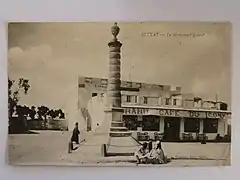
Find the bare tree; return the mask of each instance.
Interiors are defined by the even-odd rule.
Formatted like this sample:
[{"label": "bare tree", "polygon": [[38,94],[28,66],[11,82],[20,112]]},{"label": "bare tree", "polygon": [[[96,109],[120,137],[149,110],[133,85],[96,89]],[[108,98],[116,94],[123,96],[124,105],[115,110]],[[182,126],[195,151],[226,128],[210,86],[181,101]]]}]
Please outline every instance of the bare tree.
[{"label": "bare tree", "polygon": [[16,81],[8,79],[8,103],[9,113],[9,117],[12,117],[14,110],[15,109],[16,109],[18,103],[20,98],[19,95],[21,89],[25,90],[24,91],[25,96],[26,95],[30,87],[29,82],[30,81],[22,78],[20,78],[18,82],[18,85],[16,89],[14,90],[13,91],[13,86],[15,82]]}]

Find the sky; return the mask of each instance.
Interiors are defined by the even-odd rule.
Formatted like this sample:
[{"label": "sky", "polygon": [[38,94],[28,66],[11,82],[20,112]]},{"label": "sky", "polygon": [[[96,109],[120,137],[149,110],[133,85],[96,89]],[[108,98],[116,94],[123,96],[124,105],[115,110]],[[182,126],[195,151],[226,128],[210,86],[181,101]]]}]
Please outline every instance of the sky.
[{"label": "sky", "polygon": [[[118,38],[123,45],[121,55],[121,64],[122,80],[127,80],[169,85],[176,86],[181,86],[184,93],[193,93],[206,99],[215,101],[216,93],[219,100],[231,103],[231,25],[227,23],[175,23],[177,22],[149,23],[118,23],[120,30]],[[107,78],[108,74],[108,64],[109,60],[108,43],[112,38],[110,30],[113,23],[35,23],[10,23],[8,26],[8,73],[10,78],[16,80],[21,77],[29,79],[31,87],[27,95],[21,95],[20,103],[28,105],[45,105],[54,108],[70,109],[76,104],[77,100],[78,75]],[[189,33],[201,33],[199,37],[187,36],[181,37],[180,34],[191,34]],[[155,36],[150,36],[143,33],[155,33]],[[167,33],[173,35],[169,37],[166,35]],[[173,37],[174,32],[179,34]]]}]

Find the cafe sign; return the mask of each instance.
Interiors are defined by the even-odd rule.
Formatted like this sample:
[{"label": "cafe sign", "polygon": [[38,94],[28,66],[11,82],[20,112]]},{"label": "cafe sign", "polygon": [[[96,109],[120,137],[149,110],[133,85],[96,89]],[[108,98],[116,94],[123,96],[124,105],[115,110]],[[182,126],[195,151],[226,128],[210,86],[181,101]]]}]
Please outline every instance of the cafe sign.
[{"label": "cafe sign", "polygon": [[179,110],[165,109],[161,109],[159,110],[159,114],[160,116],[171,117],[182,117],[197,118],[204,118],[206,117],[204,112],[192,111]]},{"label": "cafe sign", "polygon": [[215,112],[206,112],[207,119],[208,118],[223,118],[221,119],[225,118],[226,114],[227,113]]},{"label": "cafe sign", "polygon": [[166,109],[155,109],[137,108],[125,108],[124,111],[124,115],[151,115],[169,117],[178,117],[197,118],[224,118],[226,115],[226,113],[218,112],[210,112],[198,111],[184,110]]},{"label": "cafe sign", "polygon": [[125,108],[124,110],[124,114],[129,115],[147,115],[149,110],[145,108]]}]

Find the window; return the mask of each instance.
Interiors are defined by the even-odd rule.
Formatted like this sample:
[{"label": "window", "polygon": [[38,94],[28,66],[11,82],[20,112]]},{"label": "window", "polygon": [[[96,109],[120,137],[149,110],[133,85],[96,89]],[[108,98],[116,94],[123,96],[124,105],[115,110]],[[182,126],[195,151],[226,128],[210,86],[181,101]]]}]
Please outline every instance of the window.
[{"label": "window", "polygon": [[194,133],[199,132],[200,122],[200,120],[195,118],[189,119],[191,118],[186,118],[184,124],[184,132],[190,132]]},{"label": "window", "polygon": [[93,97],[97,96],[97,93],[92,93],[92,97]]},{"label": "window", "polygon": [[134,96],[134,102],[137,103],[138,99],[138,97],[136,96]]},{"label": "window", "polygon": [[177,99],[173,99],[173,105],[177,105]]},{"label": "window", "polygon": [[106,88],[107,86],[107,80],[106,79],[102,79],[101,82],[101,87]]},{"label": "window", "polygon": [[101,79],[101,84],[103,85],[107,85],[107,80],[105,79]]},{"label": "window", "polygon": [[137,127],[141,127],[141,123],[143,122],[139,121],[138,120],[137,116],[129,116],[125,115],[124,114],[123,119],[125,123],[125,127],[129,129],[127,130],[137,130]]},{"label": "window", "polygon": [[127,102],[131,102],[131,96],[127,95]]},{"label": "window", "polygon": [[132,82],[127,82],[127,87],[132,87]]},{"label": "window", "polygon": [[228,110],[228,105],[225,103],[221,103],[220,106],[220,110]]},{"label": "window", "polygon": [[170,105],[170,101],[169,100],[171,99],[167,98],[166,99],[166,103],[164,104],[169,105]]},{"label": "window", "polygon": [[79,84],[79,88],[84,88],[85,86],[85,84]]},{"label": "window", "polygon": [[141,83],[138,83],[136,84],[137,88],[141,88]]},{"label": "window", "polygon": [[159,131],[160,127],[160,121],[159,117],[155,116],[145,116],[144,118],[143,116],[142,126],[142,130],[145,131]]},{"label": "window", "polygon": [[90,78],[86,77],[85,80],[86,83],[92,83],[92,78]]},{"label": "window", "polygon": [[148,98],[146,97],[144,97],[144,104],[147,104],[148,102]]},{"label": "window", "polygon": [[218,119],[205,119],[204,121],[203,128],[203,132],[206,133],[217,133],[218,131]]}]

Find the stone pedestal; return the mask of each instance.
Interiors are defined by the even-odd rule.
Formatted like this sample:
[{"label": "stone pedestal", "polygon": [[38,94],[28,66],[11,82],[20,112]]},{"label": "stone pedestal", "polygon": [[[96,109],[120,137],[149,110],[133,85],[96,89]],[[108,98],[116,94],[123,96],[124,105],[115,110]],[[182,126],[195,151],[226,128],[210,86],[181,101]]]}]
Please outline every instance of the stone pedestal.
[{"label": "stone pedestal", "polygon": [[122,121],[123,109],[121,108],[112,108],[110,112],[107,113],[111,113],[112,117],[110,118],[112,118],[110,131],[110,137],[122,137],[131,136],[131,132],[129,132],[127,128],[125,126],[124,122]]},{"label": "stone pedestal", "polygon": [[111,124],[109,134],[109,141],[106,147],[106,155],[109,156],[132,156],[136,150],[139,144],[134,140],[131,136],[132,133],[128,131],[128,130],[125,126],[124,122],[122,120],[123,109],[121,108],[109,108],[109,109],[105,111],[107,119],[108,118],[110,118],[106,121],[111,121]]}]

